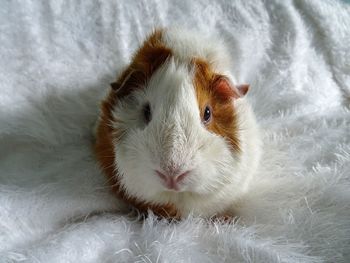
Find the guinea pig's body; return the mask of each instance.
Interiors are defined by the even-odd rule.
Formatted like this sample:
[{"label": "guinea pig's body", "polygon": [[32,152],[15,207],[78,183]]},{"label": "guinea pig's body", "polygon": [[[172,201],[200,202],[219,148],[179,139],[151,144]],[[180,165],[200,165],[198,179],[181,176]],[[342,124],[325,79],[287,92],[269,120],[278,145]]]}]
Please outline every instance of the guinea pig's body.
[{"label": "guinea pig's body", "polygon": [[157,30],[149,36],[133,58],[131,63],[112,86],[110,93],[102,104],[100,116],[96,132],[96,154],[102,168],[107,175],[112,187],[122,201],[135,207],[142,211],[152,210],[157,215],[180,218],[191,213],[206,217],[232,214],[235,202],[247,191],[253,174],[256,170],[260,159],[261,145],[259,134],[253,113],[244,96],[248,89],[248,85],[234,85],[235,81],[230,73],[229,57],[224,47],[220,44],[191,33],[173,29]]}]

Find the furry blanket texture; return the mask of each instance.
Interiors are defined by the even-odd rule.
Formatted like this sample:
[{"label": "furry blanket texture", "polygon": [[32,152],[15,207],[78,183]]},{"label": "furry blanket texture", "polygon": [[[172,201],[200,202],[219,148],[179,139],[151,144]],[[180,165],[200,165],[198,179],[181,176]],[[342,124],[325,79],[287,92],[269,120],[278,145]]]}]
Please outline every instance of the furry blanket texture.
[{"label": "furry blanket texture", "polygon": [[[335,0],[255,1],[202,0],[194,1],[129,1],[71,1],[67,0],[47,1],[2,1],[0,14],[0,262],[350,262],[350,5]],[[114,196],[110,194],[104,177],[99,170],[92,151],[92,127],[98,115],[98,105],[121,68],[127,64],[132,53],[148,33],[156,26],[179,26],[220,35],[230,48],[234,64],[232,71],[239,81],[251,84],[251,91],[248,97],[253,105],[263,133],[264,153],[260,170],[252,184],[251,190],[237,209],[239,219],[235,224],[212,223],[200,218],[190,217],[175,223],[158,220],[152,215],[142,222],[118,209]]]}]

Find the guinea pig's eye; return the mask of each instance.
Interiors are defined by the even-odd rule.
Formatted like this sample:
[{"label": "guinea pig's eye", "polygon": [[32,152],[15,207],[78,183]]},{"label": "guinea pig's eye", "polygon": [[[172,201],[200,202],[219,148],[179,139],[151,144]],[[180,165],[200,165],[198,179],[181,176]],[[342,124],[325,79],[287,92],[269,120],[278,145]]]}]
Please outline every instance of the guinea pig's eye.
[{"label": "guinea pig's eye", "polygon": [[208,105],[207,105],[204,110],[203,115],[203,122],[204,124],[208,124],[211,119],[211,117],[212,111],[210,106]]},{"label": "guinea pig's eye", "polygon": [[151,112],[150,105],[148,102],[145,106],[144,104],[143,111],[143,116],[146,123],[147,125],[150,122],[151,118]]}]

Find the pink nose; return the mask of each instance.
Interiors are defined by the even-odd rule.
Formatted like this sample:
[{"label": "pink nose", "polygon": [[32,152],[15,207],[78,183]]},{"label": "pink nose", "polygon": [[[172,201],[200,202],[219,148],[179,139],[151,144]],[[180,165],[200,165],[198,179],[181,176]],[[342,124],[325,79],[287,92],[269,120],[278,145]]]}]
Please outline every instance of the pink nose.
[{"label": "pink nose", "polygon": [[174,176],[169,176],[157,170],[156,169],[156,174],[161,178],[163,183],[168,189],[172,189],[178,191],[179,189],[179,183],[184,180],[184,178],[188,175],[190,171],[187,171],[178,175]]}]

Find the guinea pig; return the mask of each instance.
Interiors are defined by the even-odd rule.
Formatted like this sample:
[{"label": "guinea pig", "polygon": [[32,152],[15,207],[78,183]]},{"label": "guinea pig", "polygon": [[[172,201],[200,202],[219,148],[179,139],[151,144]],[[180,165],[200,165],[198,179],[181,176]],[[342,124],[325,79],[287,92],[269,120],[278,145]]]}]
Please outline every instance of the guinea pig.
[{"label": "guinea pig", "polygon": [[238,85],[230,72],[231,67],[229,54],[222,41],[188,31],[167,28],[156,30],[148,36],[132,58],[131,62],[111,85],[109,93],[102,103],[96,129],[95,151],[97,159],[113,190],[121,202],[132,206],[145,213],[150,210],[156,215],[169,218],[182,218],[191,214],[196,216],[211,217],[233,215],[235,204],[249,189],[249,183],[258,168],[261,151],[261,141],[257,124],[252,110],[245,96],[249,89],[247,84]]}]

